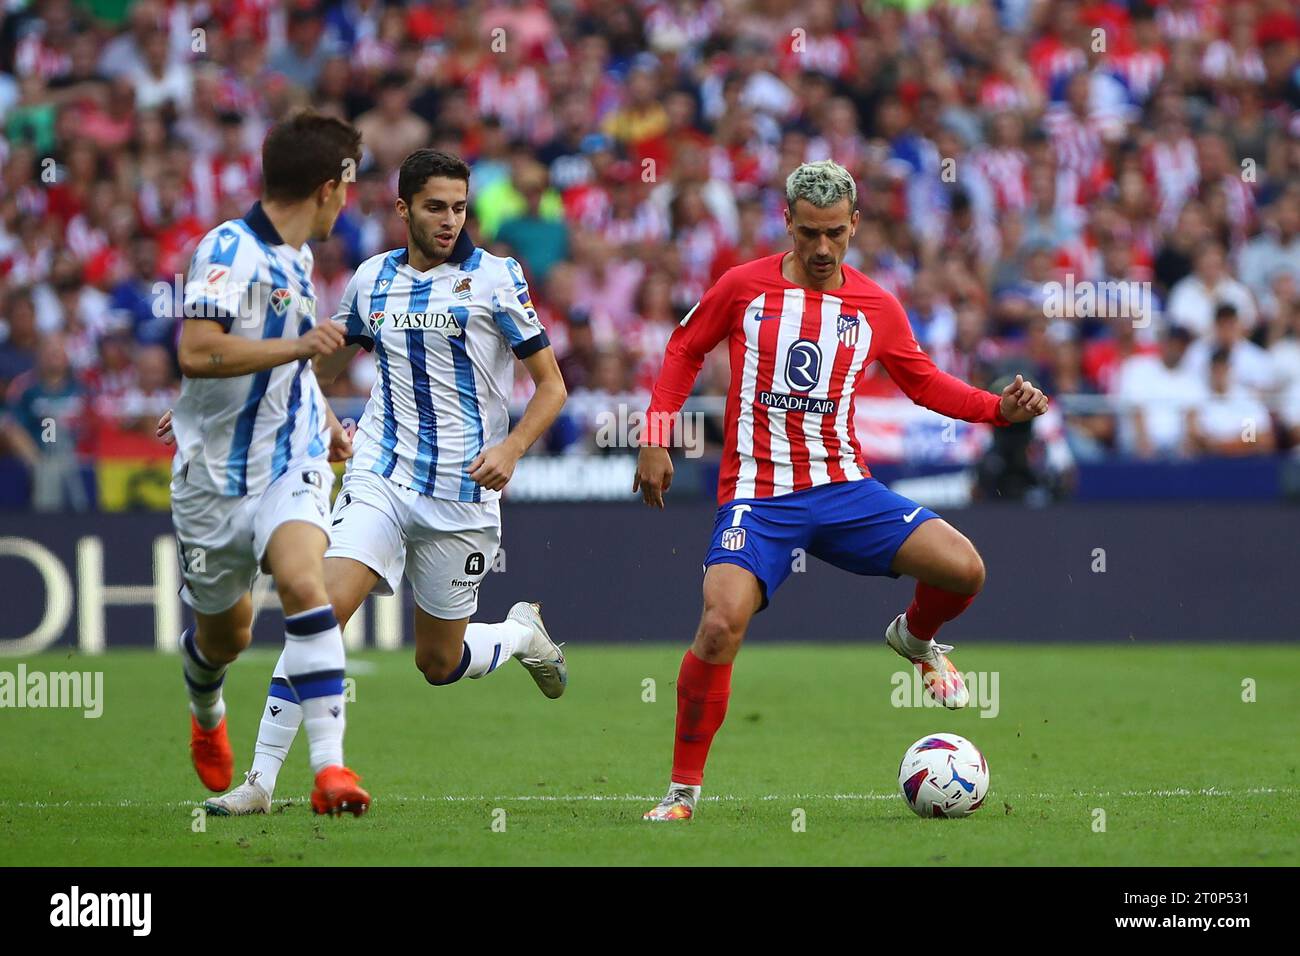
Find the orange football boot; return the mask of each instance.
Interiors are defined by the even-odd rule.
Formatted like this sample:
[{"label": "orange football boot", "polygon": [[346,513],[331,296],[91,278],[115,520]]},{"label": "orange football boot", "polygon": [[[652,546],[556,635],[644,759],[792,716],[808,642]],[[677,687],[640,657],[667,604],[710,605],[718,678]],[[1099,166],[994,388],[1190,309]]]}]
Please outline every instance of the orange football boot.
[{"label": "orange football boot", "polygon": [[203,785],[210,791],[223,792],[230,787],[233,775],[233,755],[227,736],[227,723],[224,715],[216,727],[210,730],[203,729],[196,718],[191,713],[191,737],[190,748],[193,765]]},{"label": "orange football boot", "polygon": [[331,765],[324,768],[316,775],[315,786],[311,795],[311,803],[315,813],[336,816],[346,812],[358,817],[368,810],[370,803],[370,794],[359,786],[360,777],[353,771],[340,765]]}]

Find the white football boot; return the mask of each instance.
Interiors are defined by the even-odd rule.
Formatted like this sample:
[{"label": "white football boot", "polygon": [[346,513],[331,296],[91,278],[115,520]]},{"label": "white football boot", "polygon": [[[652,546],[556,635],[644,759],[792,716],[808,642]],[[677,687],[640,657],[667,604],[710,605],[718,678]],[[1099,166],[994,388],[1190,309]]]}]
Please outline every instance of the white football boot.
[{"label": "white football boot", "polygon": [[218,816],[230,816],[264,814],[270,810],[271,796],[256,780],[261,774],[255,770],[246,773],[246,781],[222,796],[207,799],[202,806],[210,814]]},{"label": "white football boot", "polygon": [[962,676],[945,655],[954,649],[951,645],[940,644],[934,640],[924,641],[913,636],[908,629],[905,614],[899,614],[885,631],[885,642],[897,653],[914,664],[920,672],[922,681],[931,697],[947,709],[958,709],[966,707],[969,702],[969,694]]},{"label": "white football boot", "polygon": [[546,698],[555,699],[563,695],[567,686],[567,667],[561,644],[557,644],[551,640],[540,615],[540,604],[518,601],[508,612],[507,619],[526,625],[532,630],[532,641],[516,651],[517,658],[528,671]]},{"label": "white football boot", "polygon": [[695,805],[701,793],[701,787],[672,783],[664,799],[654,807],[643,815],[643,819],[652,822],[685,821],[692,819]]}]

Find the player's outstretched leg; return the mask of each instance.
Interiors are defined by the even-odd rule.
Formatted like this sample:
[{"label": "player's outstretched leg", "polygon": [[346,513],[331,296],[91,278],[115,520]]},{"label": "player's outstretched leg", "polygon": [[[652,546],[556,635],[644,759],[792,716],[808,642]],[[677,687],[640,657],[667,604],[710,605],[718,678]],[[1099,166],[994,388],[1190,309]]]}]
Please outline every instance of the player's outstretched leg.
[{"label": "player's outstretched leg", "polygon": [[959,709],[969,704],[969,694],[963,678],[947,656],[953,647],[935,642],[934,637],[943,624],[957,617],[971,604],[984,584],[984,564],[970,541],[941,519],[930,519],[915,530],[899,548],[892,565],[892,571],[917,578],[914,599],[905,613],[897,616],[885,631],[886,644],[918,668],[924,685],[934,700],[949,709]]},{"label": "player's outstretched leg", "polygon": [[346,812],[358,817],[369,808],[370,796],[359,784],[359,777],[343,764],[343,740],[346,723],[343,685],[345,657],[342,635],[326,593],[322,569],[326,538],[323,530],[305,521],[289,521],[274,530],[265,554],[285,613],[286,642],[283,661],[287,681],[302,708],[302,720],[308,736],[311,766],[316,778],[311,800],[314,812],[335,815]]},{"label": "player's outstretched leg", "polygon": [[643,816],[648,821],[690,820],[701,791],[704,769],[713,738],[724,721],[729,700],[732,667],[749,622],[763,600],[757,577],[735,564],[715,564],[706,571],[704,582],[704,608],[693,644],[684,655],[677,682],[677,710],[672,773],[666,797]]},{"label": "player's outstretched leg", "polygon": [[512,607],[505,621],[491,624],[436,618],[417,605],[415,617],[416,664],[430,684],[437,686],[452,684],[464,678],[477,679],[491,673],[512,657],[520,660],[547,698],[556,698],[562,695],[567,685],[567,667],[562,650],[550,638],[542,622],[538,605],[520,601]]},{"label": "player's outstretched leg", "polygon": [[244,782],[225,794],[206,800],[203,805],[208,812],[221,817],[265,813],[269,811],[279,772],[288,754],[302,720],[302,708],[287,681],[283,651],[276,664],[260,722],[251,769],[246,773]]},{"label": "player's outstretched leg", "polygon": [[[205,809],[216,815],[242,815],[268,812],[273,798],[280,770],[287,757],[302,721],[302,708],[288,681],[283,652],[275,666],[262,714],[251,768],[245,775],[245,781],[226,794],[205,801]],[[324,581],[340,630],[344,630],[348,622],[372,589],[379,576],[364,564],[352,559],[328,556],[324,562]]]},{"label": "player's outstretched leg", "polygon": [[228,739],[222,691],[226,669],[251,640],[251,601],[247,595],[228,610],[215,614],[196,614],[197,624],[183,632],[179,640],[180,654],[191,710],[191,758],[199,778],[207,789],[218,792],[229,788],[233,773],[233,755]]}]

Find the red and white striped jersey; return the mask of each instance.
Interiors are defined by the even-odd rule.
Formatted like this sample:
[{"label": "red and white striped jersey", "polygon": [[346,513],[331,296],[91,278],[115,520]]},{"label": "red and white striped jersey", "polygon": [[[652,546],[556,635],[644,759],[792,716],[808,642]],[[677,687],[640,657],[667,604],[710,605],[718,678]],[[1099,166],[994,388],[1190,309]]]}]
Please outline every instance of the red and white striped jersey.
[{"label": "red and white striped jersey", "polygon": [[1031,205],[1031,197],[1028,179],[1028,161],[1025,152],[1020,148],[985,146],[972,151],[971,160],[978,172],[982,174],[992,190],[998,212],[1026,210]]},{"label": "red and white striped jersey", "polygon": [[1056,154],[1058,165],[1074,172],[1083,180],[1087,180],[1094,175],[1103,155],[1102,139],[1098,131],[1098,125],[1093,117],[1081,118],[1064,104],[1049,108],[1041,120]]},{"label": "red and white striped jersey", "polygon": [[688,396],[706,355],[725,338],[729,347],[731,375],[726,408],[726,434],[718,491],[720,505],[735,499],[773,497],[833,482],[860,480],[870,475],[854,432],[853,397],[866,367],[878,360],[902,391],[918,404],[958,420],[1003,424],[998,396],[972,387],[940,370],[918,346],[900,302],[857,269],[842,266],[843,284],[834,291],[822,292],[793,285],[781,273],[782,252],[731,268],[712,286],[671,335],[647,414],[646,445],[670,445],[672,420]]}]

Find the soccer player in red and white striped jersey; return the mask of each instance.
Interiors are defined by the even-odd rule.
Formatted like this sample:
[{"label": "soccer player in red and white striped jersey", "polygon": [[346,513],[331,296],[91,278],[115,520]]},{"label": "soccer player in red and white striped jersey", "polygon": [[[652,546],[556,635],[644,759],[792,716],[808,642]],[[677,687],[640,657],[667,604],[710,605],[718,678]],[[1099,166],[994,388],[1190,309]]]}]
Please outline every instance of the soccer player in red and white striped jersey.
[{"label": "soccer player in red and white striped jersey", "polygon": [[732,667],[749,622],[788,576],[795,547],[855,574],[916,577],[915,600],[886,628],[886,643],[917,666],[931,695],[945,707],[964,707],[969,698],[963,681],[933,637],[941,625],[965,610],[984,583],[984,566],[971,542],[931,511],[891,491],[871,476],[853,431],[853,395],[866,367],[877,360],[912,401],[955,419],[1004,425],[1040,416],[1049,404],[1042,392],[1019,376],[998,397],[941,372],[917,344],[903,309],[893,296],[843,261],[858,222],[856,186],[848,171],[831,161],[803,164],[788,178],[786,224],[794,248],[735,267],[723,275],[673,333],[652,395],[635,484],[647,504],[661,508],[674,471],[668,452],[673,418],[681,408],[709,351],[726,340],[731,368],[718,512],[704,578],[702,619],[680,669],[674,762],[668,795],[645,816],[652,820],[690,819],[699,793],[709,746],[726,713]]}]

